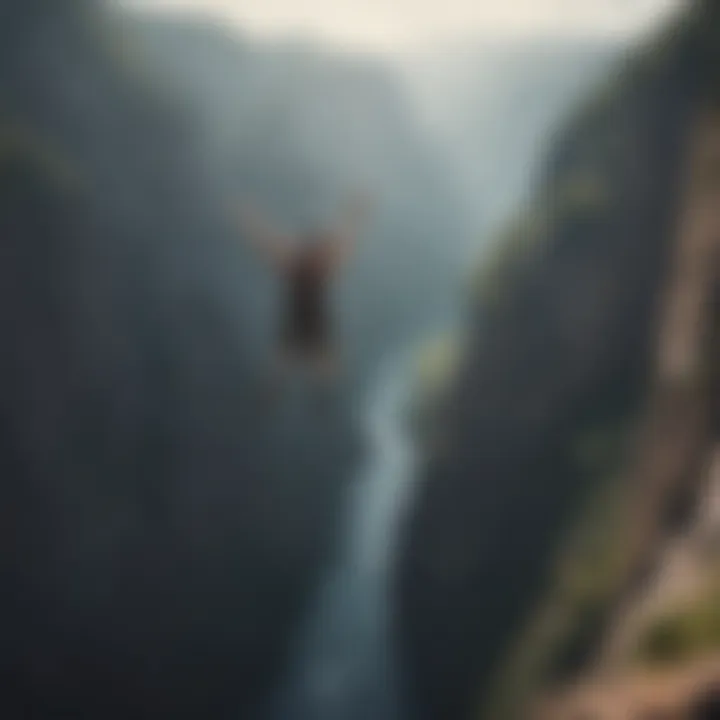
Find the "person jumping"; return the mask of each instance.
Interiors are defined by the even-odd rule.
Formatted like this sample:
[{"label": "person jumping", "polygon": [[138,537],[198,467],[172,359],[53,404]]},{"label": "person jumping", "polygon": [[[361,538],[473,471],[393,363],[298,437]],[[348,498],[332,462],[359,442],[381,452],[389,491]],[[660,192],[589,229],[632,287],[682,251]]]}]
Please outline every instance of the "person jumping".
[{"label": "person jumping", "polygon": [[246,205],[239,212],[240,228],[248,242],[265,258],[282,282],[284,294],[283,312],[276,363],[276,378],[284,376],[293,371],[303,371],[328,384],[335,380],[340,368],[339,354],[330,309],[330,284],[353,254],[362,221],[367,214],[367,202],[359,201],[354,203],[344,217],[334,225],[293,235],[279,231],[256,209]]}]

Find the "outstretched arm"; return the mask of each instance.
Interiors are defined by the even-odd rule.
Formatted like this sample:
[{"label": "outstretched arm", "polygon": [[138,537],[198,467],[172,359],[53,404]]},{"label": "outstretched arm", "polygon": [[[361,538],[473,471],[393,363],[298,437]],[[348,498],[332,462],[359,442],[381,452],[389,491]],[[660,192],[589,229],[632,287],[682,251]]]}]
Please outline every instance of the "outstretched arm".
[{"label": "outstretched arm", "polygon": [[239,209],[235,209],[234,214],[240,228],[250,245],[260,252],[274,265],[282,268],[287,264],[291,251],[291,242],[289,236],[274,228],[258,210],[248,205],[243,205]]}]

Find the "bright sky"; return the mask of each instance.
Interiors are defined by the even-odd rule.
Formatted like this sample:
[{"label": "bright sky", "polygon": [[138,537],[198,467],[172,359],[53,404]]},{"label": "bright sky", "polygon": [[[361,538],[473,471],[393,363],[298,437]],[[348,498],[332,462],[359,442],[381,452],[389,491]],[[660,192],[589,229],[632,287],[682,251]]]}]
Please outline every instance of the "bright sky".
[{"label": "bright sky", "polygon": [[269,36],[303,35],[368,49],[389,50],[476,36],[554,33],[632,35],[644,30],[681,4],[683,0],[114,0],[121,4],[156,10],[188,10],[205,12],[235,23],[250,31]]}]

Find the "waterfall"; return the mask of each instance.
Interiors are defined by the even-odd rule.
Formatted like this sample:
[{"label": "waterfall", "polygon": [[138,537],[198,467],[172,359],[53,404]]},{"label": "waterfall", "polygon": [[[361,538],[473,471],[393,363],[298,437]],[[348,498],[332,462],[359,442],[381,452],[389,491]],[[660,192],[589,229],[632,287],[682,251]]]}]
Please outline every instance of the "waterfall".
[{"label": "waterfall", "polygon": [[412,359],[416,353],[406,351],[381,366],[361,408],[363,427],[368,443],[368,452],[348,493],[346,531],[338,561],[323,585],[291,664],[289,675],[277,698],[271,717],[276,720],[400,720],[402,716],[389,621],[389,575],[396,545],[396,528],[413,479],[414,452],[405,421],[406,409],[412,390]]}]

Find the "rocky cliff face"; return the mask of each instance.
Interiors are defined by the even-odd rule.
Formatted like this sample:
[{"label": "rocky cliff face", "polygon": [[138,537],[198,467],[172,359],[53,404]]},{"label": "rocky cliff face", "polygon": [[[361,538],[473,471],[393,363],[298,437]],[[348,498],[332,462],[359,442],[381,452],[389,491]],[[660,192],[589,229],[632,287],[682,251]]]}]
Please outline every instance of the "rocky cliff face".
[{"label": "rocky cliff face", "polygon": [[[589,713],[617,717],[646,717],[711,718],[717,716],[720,644],[717,630],[720,616],[717,592],[719,519],[717,501],[720,477],[717,446],[719,318],[718,313],[718,258],[720,231],[720,191],[717,169],[720,165],[720,115],[716,103],[698,105],[687,127],[671,268],[659,309],[658,338],[651,387],[640,416],[632,451],[620,470],[625,493],[615,504],[616,527],[600,527],[606,535],[615,534],[622,538],[622,560],[604,581],[606,588],[603,615],[583,660],[562,677],[546,678],[541,699],[525,705],[525,716],[561,719]],[[597,579],[597,569],[586,563],[584,573]],[[545,615],[552,611],[546,602]]]},{"label": "rocky cliff face", "polygon": [[[649,391],[618,470],[617,492],[604,519],[580,513],[578,523],[594,529],[596,551],[580,553],[575,542],[562,572],[554,572],[540,610],[521,637],[538,651],[532,693],[558,695],[548,702],[520,701],[516,717],[573,718],[579,713],[605,713],[609,717],[644,717],[655,714],[695,718],[693,708],[718,682],[717,533],[718,463],[716,445],[718,318],[717,311],[718,189],[716,169],[720,160],[718,111],[700,107],[688,123],[670,271],[659,306],[658,337]],[[594,625],[581,655],[559,672],[550,673],[553,641],[582,634],[588,620],[576,608],[591,603],[595,608]],[[520,642],[505,668],[505,683],[518,674],[529,655]],[[571,681],[573,689],[556,692]],[[582,583],[596,590],[580,590]]]},{"label": "rocky cliff face", "polygon": [[271,684],[330,544],[353,435],[342,401],[325,416],[270,412],[260,401],[258,282],[234,232],[221,221],[214,180],[195,152],[196,141],[172,97],[153,86],[98,3],[79,0],[24,0],[0,6],[0,331],[4,340],[0,361],[0,537],[2,716],[6,718],[73,718],[243,717]]},{"label": "rocky cliff face", "polygon": [[[565,524],[583,496],[599,487],[620,461],[618,449],[602,451],[602,462],[588,460],[582,450],[588,438],[608,438],[613,428],[633,427],[652,376],[661,304],[670,276],[684,142],[692,116],[713,91],[712,60],[720,23],[714,7],[698,2],[676,25],[618,69],[617,77],[574,118],[551,153],[532,209],[502,242],[496,263],[486,271],[477,305],[475,336],[451,397],[450,442],[428,461],[425,482],[407,525],[399,585],[399,615],[411,690],[421,717],[449,719],[475,716],[499,691],[496,672],[546,576]],[[572,664],[586,652],[600,619],[589,622],[590,635],[563,649],[555,665]],[[516,717],[500,703],[487,717]],[[511,693],[524,691],[520,686],[504,688]]]}]

